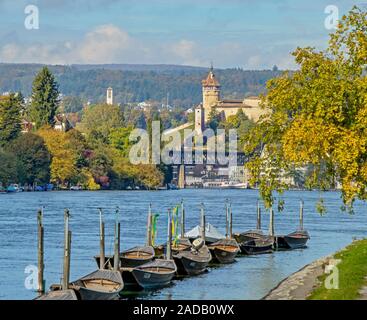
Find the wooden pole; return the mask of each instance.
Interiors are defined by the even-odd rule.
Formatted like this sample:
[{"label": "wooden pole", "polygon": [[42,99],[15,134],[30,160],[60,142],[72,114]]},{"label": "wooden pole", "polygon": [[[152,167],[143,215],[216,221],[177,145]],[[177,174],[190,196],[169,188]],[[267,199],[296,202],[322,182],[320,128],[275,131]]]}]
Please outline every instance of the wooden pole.
[{"label": "wooden pole", "polygon": [[100,227],[100,264],[99,266],[102,271],[105,267],[105,225],[103,219],[103,213],[101,208],[99,209]]},{"label": "wooden pole", "polygon": [[172,258],[171,244],[172,242],[172,222],[171,211],[172,210],[168,209],[168,223],[167,238],[166,255],[166,260],[171,260]]},{"label": "wooden pole", "polygon": [[232,209],[231,203],[230,202],[229,209],[229,238],[232,239],[233,235],[233,230],[232,226],[233,222]]},{"label": "wooden pole", "polygon": [[181,204],[181,238],[185,238],[185,214],[184,203],[182,199]]},{"label": "wooden pole", "polygon": [[114,265],[113,269],[116,271],[120,270],[119,269],[119,260],[120,242],[120,232],[119,213],[119,209],[116,209],[116,213],[115,230],[114,252]]},{"label": "wooden pole", "polygon": [[269,235],[273,237],[274,235],[274,212],[272,206],[270,209],[270,216],[269,231]]},{"label": "wooden pole", "polygon": [[151,208],[152,208],[151,204],[149,204],[148,216],[147,221],[147,229],[146,240],[146,244],[147,246],[151,246],[152,244],[152,212]]},{"label": "wooden pole", "polygon": [[229,219],[229,213],[228,202],[228,198],[226,201],[226,206],[225,204],[226,208],[226,232],[225,236],[227,240],[228,239],[229,229],[228,223]]},{"label": "wooden pole", "polygon": [[70,213],[68,209],[65,209],[64,216],[65,229],[64,232],[64,258],[63,275],[62,290],[67,290],[69,286],[70,274],[70,265],[71,243],[71,231],[69,231],[69,223]]},{"label": "wooden pole", "polygon": [[257,201],[257,230],[261,230],[261,210],[259,201]]},{"label": "wooden pole", "polygon": [[43,294],[45,292],[44,271],[44,238],[43,217],[43,208],[38,211],[37,221],[38,219],[38,290],[39,294]]},{"label": "wooden pole", "polygon": [[303,208],[304,204],[302,200],[300,202],[300,219],[299,217],[300,221],[300,230],[303,230]]},{"label": "wooden pole", "polygon": [[201,204],[201,237],[205,243],[205,217],[204,204]]}]

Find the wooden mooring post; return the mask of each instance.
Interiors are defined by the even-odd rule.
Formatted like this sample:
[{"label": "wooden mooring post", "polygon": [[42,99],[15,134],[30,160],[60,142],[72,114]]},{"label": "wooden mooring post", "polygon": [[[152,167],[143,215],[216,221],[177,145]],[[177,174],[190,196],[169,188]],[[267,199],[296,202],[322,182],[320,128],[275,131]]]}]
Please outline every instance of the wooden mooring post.
[{"label": "wooden mooring post", "polygon": [[232,210],[232,206],[230,202],[229,207],[229,239],[232,239],[233,235],[233,226],[232,228],[233,221]]},{"label": "wooden mooring post", "polygon": [[181,237],[182,239],[185,238],[185,214],[184,203],[182,199],[181,201],[181,229],[180,227],[181,231]]},{"label": "wooden mooring post", "polygon": [[201,237],[203,240],[205,244],[205,223],[206,225],[205,216],[205,212],[204,205],[202,202],[201,207]]},{"label": "wooden mooring post", "polygon": [[70,278],[70,268],[71,246],[71,237],[72,233],[69,229],[69,223],[70,213],[68,209],[65,209],[64,216],[64,225],[65,223],[64,229],[65,227],[64,234],[64,254],[63,273],[62,286],[62,290],[67,290],[69,286]]},{"label": "wooden mooring post", "polygon": [[117,207],[116,212],[115,229],[115,233],[114,236],[115,236],[114,243],[114,265],[113,267],[114,271],[118,271],[119,270],[120,260],[120,229],[119,214],[119,210]]},{"label": "wooden mooring post", "polygon": [[261,202],[257,201],[257,225],[256,229],[259,230],[261,230],[261,212],[260,203]]},{"label": "wooden mooring post", "polygon": [[102,271],[105,267],[105,226],[103,218],[103,212],[101,208],[99,210],[100,229],[100,264],[99,266]]},{"label": "wooden mooring post", "polygon": [[38,290],[37,290],[40,295],[44,294],[45,290],[44,271],[44,237],[43,216],[43,208],[41,208],[38,212],[37,216],[38,228]]},{"label": "wooden mooring post", "polygon": [[168,222],[167,239],[166,256],[166,260],[171,260],[172,258],[172,252],[171,248],[172,242],[172,222],[171,213],[171,209],[168,209]]},{"label": "wooden mooring post", "polygon": [[147,222],[147,228],[146,241],[146,245],[148,246],[152,246],[152,206],[150,202],[149,206]]},{"label": "wooden mooring post", "polygon": [[225,235],[226,239],[228,239],[229,233],[229,212],[228,199],[226,199],[225,210],[226,208],[226,231]]},{"label": "wooden mooring post", "polygon": [[304,203],[302,199],[300,202],[300,216],[299,218],[300,222],[299,229],[302,230],[303,230],[303,219]]},{"label": "wooden mooring post", "polygon": [[274,237],[274,212],[272,206],[270,209],[270,216],[269,231],[269,235],[272,237]]}]

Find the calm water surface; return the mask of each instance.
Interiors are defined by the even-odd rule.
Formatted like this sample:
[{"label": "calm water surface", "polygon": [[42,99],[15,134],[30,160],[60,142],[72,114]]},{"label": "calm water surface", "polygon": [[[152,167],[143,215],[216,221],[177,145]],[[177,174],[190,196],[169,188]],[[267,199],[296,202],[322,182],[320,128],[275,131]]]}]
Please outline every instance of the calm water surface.
[{"label": "calm water surface", "polygon": [[[207,221],[216,226],[223,233],[225,232],[224,205],[226,197],[232,200],[234,220],[234,232],[247,230],[256,227],[256,201],[259,193],[254,190],[181,190],[152,192],[142,191],[68,192],[24,193],[0,195],[0,299],[31,299],[35,297],[35,292],[26,289],[24,283],[26,277],[25,268],[30,265],[37,265],[37,236],[36,213],[40,206],[45,206],[44,222],[45,228],[45,271],[46,287],[53,283],[60,282],[62,270],[63,236],[63,211],[67,206],[71,212],[72,248],[71,279],[75,279],[97,269],[93,257],[99,250],[98,224],[99,218],[97,208],[105,208],[106,232],[106,252],[113,252],[113,236],[114,208],[119,205],[121,212],[121,247],[125,249],[145,242],[145,228],[148,204],[153,203],[153,212],[161,214],[158,224],[158,243],[163,242],[166,236],[166,209],[184,199],[186,207],[187,229],[199,224],[199,205],[202,201],[206,204]],[[284,193],[285,207],[284,212],[276,214],[275,229],[277,234],[292,232],[297,227],[299,202],[301,198],[305,201],[305,227],[310,232],[311,238],[308,249],[278,252],[270,255],[238,258],[236,263],[218,268],[211,268],[208,273],[174,282],[172,286],[153,292],[141,293],[138,298],[151,299],[258,299],[262,297],[281,280],[317,258],[330,254],[350,243],[352,239],[366,237],[367,223],[366,205],[360,202],[356,203],[355,216],[340,212],[340,193],[332,192],[323,194],[329,212],[321,218],[315,211],[315,205],[319,196],[318,192],[292,192]],[[266,230],[268,225],[268,214],[263,214],[263,229]]]}]

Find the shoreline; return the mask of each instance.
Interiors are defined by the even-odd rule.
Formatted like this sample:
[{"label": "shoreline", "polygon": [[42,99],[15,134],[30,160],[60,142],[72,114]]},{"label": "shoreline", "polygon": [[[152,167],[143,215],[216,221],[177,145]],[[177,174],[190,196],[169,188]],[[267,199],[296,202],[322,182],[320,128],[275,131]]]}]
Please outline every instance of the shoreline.
[{"label": "shoreline", "polygon": [[[324,300],[335,299],[332,295],[328,296],[329,293],[335,292],[342,293],[340,299],[353,300],[367,300],[367,272],[364,272],[361,280],[357,284],[357,289],[352,299],[347,296],[343,295],[344,291],[348,291],[350,284],[343,279],[348,274],[356,272],[354,268],[345,268],[345,264],[348,264],[351,255],[359,254],[360,247],[365,247],[367,239],[355,240],[342,249],[330,255],[318,259],[308,264],[284,279],[280,282],[264,296],[261,300],[304,300],[311,299]],[[327,275],[327,269],[336,266],[340,271],[340,288],[332,290],[324,288],[322,285]],[[364,260],[358,267],[367,265]],[[320,290],[324,295],[319,294]]]},{"label": "shoreline", "polygon": [[282,280],[279,284],[268,292],[261,300],[306,300],[307,298],[320,283],[318,279],[324,272],[326,264],[327,266],[332,258],[333,260],[333,254],[328,256],[318,259],[306,265],[286,278]]}]

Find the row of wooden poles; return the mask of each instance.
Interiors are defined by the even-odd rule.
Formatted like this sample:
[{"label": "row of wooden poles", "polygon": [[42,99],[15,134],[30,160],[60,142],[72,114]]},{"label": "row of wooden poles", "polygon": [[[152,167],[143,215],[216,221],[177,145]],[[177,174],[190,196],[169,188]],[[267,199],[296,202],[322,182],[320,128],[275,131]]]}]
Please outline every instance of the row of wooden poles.
[{"label": "row of wooden poles", "polygon": [[[70,280],[70,265],[71,243],[72,233],[69,229],[69,223],[70,213],[68,209],[65,209],[64,214],[64,244],[63,265],[63,269],[62,286],[63,290],[67,290]],[[42,295],[45,291],[44,268],[44,237],[43,214],[43,208],[38,211],[37,219],[38,223],[38,292]]]},{"label": "row of wooden poles", "polygon": [[[62,290],[67,290],[70,282],[70,271],[71,245],[72,233],[69,227],[70,212],[69,209],[65,209],[64,214],[64,246],[63,263]],[[45,293],[44,266],[44,237],[43,214],[43,208],[38,211],[37,217],[38,227],[38,293],[41,294]],[[114,261],[113,270],[118,272],[119,268],[120,240],[120,233],[119,210],[117,207],[116,212],[116,216],[114,234]],[[99,269],[105,269],[105,226],[102,209],[99,209],[100,245],[100,262]],[[167,239],[168,243],[171,243],[172,233],[172,229],[171,225],[172,221],[172,217],[170,209],[168,209],[168,231]],[[147,240],[151,243],[151,234],[152,230],[151,217],[151,204],[149,207],[150,212],[148,222]],[[167,259],[171,259],[171,247],[167,245],[167,250],[166,255]],[[184,219],[182,219],[182,223],[184,224]]]},{"label": "row of wooden poles", "polygon": [[[62,289],[65,290],[68,288],[70,277],[71,237],[72,239],[72,233],[69,227],[70,212],[69,209],[65,209],[64,214],[64,243],[63,266]],[[43,207],[38,212],[37,218],[38,224],[38,291],[41,295],[45,292],[44,269],[44,237],[43,214]],[[119,210],[117,207],[116,211],[116,215],[114,235],[114,263],[113,268],[116,272],[119,268],[120,240],[120,233]],[[105,265],[105,226],[102,209],[99,209],[100,241],[100,269],[104,269]],[[232,237],[232,222],[233,222],[231,205],[226,205],[226,237]],[[149,205],[149,211],[147,225],[147,245],[152,245],[152,222],[151,205]],[[181,237],[185,238],[185,216],[183,202],[181,208]],[[168,228],[167,243],[170,243],[170,239],[172,238],[172,230],[171,226],[172,218],[170,209],[168,209]],[[269,232],[270,236],[274,236],[274,212],[272,208],[270,210],[270,215]],[[205,220],[204,207],[202,204],[201,210],[202,239],[205,239]],[[261,229],[261,210],[258,202],[257,209],[257,229]],[[303,202],[301,202],[300,213],[300,227],[303,228]],[[167,245],[167,252],[168,260],[171,256],[171,247]]]}]

